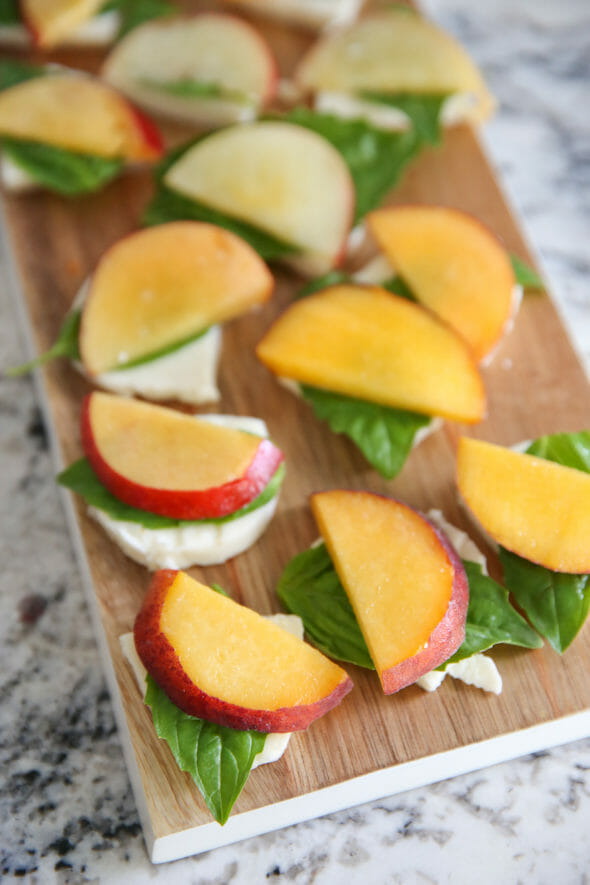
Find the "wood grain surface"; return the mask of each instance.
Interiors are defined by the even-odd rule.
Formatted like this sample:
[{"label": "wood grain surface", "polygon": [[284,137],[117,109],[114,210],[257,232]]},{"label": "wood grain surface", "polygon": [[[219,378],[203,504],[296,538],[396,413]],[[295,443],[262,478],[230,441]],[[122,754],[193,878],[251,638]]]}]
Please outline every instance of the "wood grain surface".
[{"label": "wood grain surface", "polygon": [[[302,280],[276,268],[276,292],[268,306],[225,325],[219,377],[222,400],[211,411],[260,416],[267,421],[272,437],[285,453],[288,470],[277,514],[264,536],[252,549],[221,566],[190,570],[204,583],[218,582],[237,600],[265,614],[279,610],[274,588],[286,563],[318,536],[307,502],[311,491],[339,487],[368,489],[391,494],[420,509],[439,508],[455,524],[467,527],[455,501],[454,468],[456,442],[462,432],[506,445],[553,431],[583,429],[590,413],[590,388],[549,295],[527,293],[512,332],[502,343],[490,367],[483,371],[488,397],[488,418],[471,429],[448,422],[413,452],[400,475],[390,483],[378,477],[351,443],[315,420],[309,407],[281,387],[254,356],[254,347],[274,317],[287,305]],[[339,707],[293,738],[280,762],[254,770],[232,813],[242,813],[400,764],[557,719],[590,708],[590,682],[586,674],[590,653],[590,631],[585,628],[565,655],[559,657],[549,646],[533,651],[498,648],[492,651],[505,683],[501,696],[491,695],[449,679],[432,695],[414,686],[390,697],[383,696],[375,674],[348,666],[355,688]],[[39,351],[50,346],[79,287],[108,245],[136,227],[153,188],[148,174],[127,174],[99,194],[72,201],[42,193],[3,197],[11,247],[18,269],[20,290]],[[179,772],[166,745],[155,737],[150,717],[120,650],[118,636],[130,630],[151,575],[126,558],[86,515],[84,506],[76,501],[78,524],[123,705],[154,833],[159,837],[210,822],[211,817],[189,775]],[[531,256],[472,130],[461,127],[447,132],[442,147],[427,150],[410,167],[390,203],[420,202],[455,206],[475,214],[503,239],[508,249],[529,260]],[[64,464],[81,455],[78,431],[79,405],[89,386],[66,361],[58,361],[42,371],[44,391]],[[265,28],[286,75],[311,36],[274,25]],[[99,56],[64,53],[58,59],[92,70]],[[170,144],[183,136],[181,129],[168,129]],[[492,572],[499,575],[495,556],[488,550]]]}]

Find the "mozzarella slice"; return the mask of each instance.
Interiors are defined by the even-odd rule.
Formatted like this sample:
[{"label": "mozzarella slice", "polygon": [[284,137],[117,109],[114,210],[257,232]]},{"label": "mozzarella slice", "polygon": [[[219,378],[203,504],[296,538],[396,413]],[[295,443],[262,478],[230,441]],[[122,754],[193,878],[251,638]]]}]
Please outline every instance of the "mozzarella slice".
[{"label": "mozzarella slice", "polygon": [[[255,758],[252,765],[252,769],[264,764],[278,761],[286,750],[291,734],[287,733],[268,733],[266,739],[264,748]],[[119,639],[123,652],[131,667],[138,685],[139,690],[143,698],[145,691],[145,682],[147,673],[136,651],[133,633],[129,632],[120,636]],[[276,614],[267,617],[298,638],[303,640],[303,625],[301,620],[297,615]]]},{"label": "mozzarella slice", "polygon": [[[172,528],[150,529],[132,521],[118,520],[102,510],[93,506],[88,507],[88,514],[99,523],[107,534],[130,558],[151,570],[162,568],[184,569],[194,565],[204,566],[222,563],[246,550],[258,540],[269,524],[275,512],[279,497],[278,492],[270,501],[247,514],[227,521],[217,522],[208,521],[182,524]],[[199,420],[206,420],[219,425],[242,430],[267,438],[268,432],[265,422],[257,418],[227,415],[198,415]]]}]

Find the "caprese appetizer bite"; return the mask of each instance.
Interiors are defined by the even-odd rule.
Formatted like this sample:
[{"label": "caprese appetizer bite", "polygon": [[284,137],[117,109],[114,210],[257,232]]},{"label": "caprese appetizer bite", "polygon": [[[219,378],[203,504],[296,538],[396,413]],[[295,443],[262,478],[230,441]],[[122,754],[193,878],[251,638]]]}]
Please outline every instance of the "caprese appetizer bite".
[{"label": "caprese appetizer bite", "polygon": [[340,152],[325,138],[305,127],[277,120],[238,124],[217,130],[174,152],[166,160],[158,173],[158,190],[144,217],[147,225],[181,218],[208,221],[222,225],[244,238],[267,260],[281,260],[299,272],[311,276],[322,274],[339,264],[344,257],[355,208],[355,187],[348,167]]},{"label": "caprese appetizer bite", "polygon": [[[133,666],[146,704],[150,707],[157,736],[167,741],[178,767],[191,775],[216,821],[224,824],[253,767],[278,760],[287,746],[290,733],[307,729],[316,719],[336,707],[353,687],[347,672],[302,640],[300,619],[277,616],[264,617],[229,598],[223,591],[205,586],[182,571],[164,570],[156,572],[135,622],[133,634],[121,636],[124,651]],[[181,730],[182,742],[176,739]]]},{"label": "caprese appetizer bite", "polygon": [[160,133],[153,123],[110,86],[86,73],[54,65],[31,66],[21,62],[2,61],[0,65],[0,179],[6,191],[19,192],[43,187],[65,196],[73,196],[99,190],[126,168],[152,163],[162,157],[163,143]]},{"label": "caprese appetizer bite", "polygon": [[114,244],[105,254],[75,300],[56,343],[48,352],[11,373],[16,375],[56,357],[65,356],[95,385],[120,394],[136,394],[152,400],[177,400],[195,405],[219,399],[216,377],[222,335],[221,324],[263,304],[272,294],[274,282],[268,268],[253,249],[229,231],[209,224],[196,222],[175,222],[132,233]]},{"label": "caprese appetizer bite", "polygon": [[257,356],[279,379],[311,405],[317,417],[328,422],[332,430],[348,435],[361,450],[369,462],[386,478],[393,478],[402,467],[413,445],[438,425],[432,419],[440,418],[474,424],[483,419],[486,409],[486,397],[482,379],[470,349],[458,334],[423,307],[380,287],[341,283],[297,299],[274,323],[256,347]]},{"label": "caprese appetizer bite", "polygon": [[200,13],[194,15],[152,21],[135,28],[111,51],[102,68],[104,79],[150,113],[172,118],[202,127],[211,128],[255,119],[273,100],[278,87],[278,66],[270,48],[260,32],[247,22],[233,15],[218,13]]},{"label": "caprese appetizer bite", "polygon": [[342,25],[353,21],[357,16],[363,7],[365,0],[226,0],[227,5],[285,21],[315,29]]},{"label": "caprese appetizer bite", "polygon": [[364,118],[383,129],[405,129],[412,125],[431,130],[429,140],[436,140],[439,127],[462,122],[480,123],[490,116],[494,108],[494,101],[478,69],[461,45],[451,36],[407,6],[393,3],[390,7],[369,13],[346,27],[333,30],[320,38],[301,59],[294,76],[295,84],[303,95],[312,97],[316,109],[348,118]]},{"label": "caprese appetizer bite", "polygon": [[537,631],[544,636],[558,653],[565,651],[585,623],[590,606],[590,555],[588,541],[590,526],[590,431],[559,433],[541,437],[518,450],[466,437],[460,439],[457,460],[457,483],[461,498],[478,527],[497,546],[505,585]]},{"label": "caprese appetizer bite", "polygon": [[83,497],[92,516],[129,557],[151,569],[218,564],[244,551],[259,539],[274,515],[285,470],[283,453],[269,440],[265,423],[259,419],[224,415],[189,415],[166,407],[96,391],[85,398],[81,414],[81,439],[84,456],[58,475],[58,483]]},{"label": "caprese appetizer bite", "polygon": [[0,6],[0,45],[19,46],[33,45],[39,49],[50,50],[60,47],[98,47],[110,44],[120,35],[140,22],[157,16],[168,15],[174,12],[175,6],[167,0],[5,0]]},{"label": "caprese appetizer bite", "polygon": [[502,688],[501,677],[492,659],[481,653],[499,642],[533,648],[542,645],[542,640],[508,602],[508,593],[487,575],[485,560],[466,535],[447,523],[437,511],[428,517],[397,500],[368,492],[339,489],[313,494],[309,501],[322,538],[287,564],[276,591],[286,610],[301,616],[308,639],[330,657],[377,671],[385,694],[391,694],[415,683],[432,692],[447,675],[497,694]]}]

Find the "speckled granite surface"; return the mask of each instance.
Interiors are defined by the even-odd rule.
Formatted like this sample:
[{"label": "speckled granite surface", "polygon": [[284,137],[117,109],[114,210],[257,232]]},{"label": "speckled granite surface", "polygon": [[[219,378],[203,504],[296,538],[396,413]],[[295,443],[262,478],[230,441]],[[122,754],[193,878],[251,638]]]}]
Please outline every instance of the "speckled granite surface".
[{"label": "speckled granite surface", "polygon": [[[58,494],[34,388],[30,379],[0,379],[0,554],[2,565],[0,610],[0,879],[41,883],[217,883],[416,883],[579,883],[587,883],[590,857],[587,829],[590,816],[590,740],[578,742],[273,833],[169,865],[154,868],[148,861]],[[590,96],[590,7],[586,0],[499,0],[486,6],[462,0],[428,0],[423,8],[456,35],[478,60],[502,106],[486,130],[485,143],[545,272],[586,365],[590,369],[590,200],[590,123],[586,110]],[[24,346],[5,284],[0,287],[0,342],[2,367],[22,360]]]}]

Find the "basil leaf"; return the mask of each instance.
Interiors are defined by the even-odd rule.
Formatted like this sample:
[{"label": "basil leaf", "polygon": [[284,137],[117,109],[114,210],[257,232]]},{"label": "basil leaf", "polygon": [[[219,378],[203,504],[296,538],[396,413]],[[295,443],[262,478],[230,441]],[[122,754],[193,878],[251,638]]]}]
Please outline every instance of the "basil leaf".
[{"label": "basil leaf", "polygon": [[335,269],[327,272],[327,273],[308,282],[298,291],[296,298],[306,297],[331,286],[343,284],[348,284],[354,282],[350,274],[344,271]]},{"label": "basil leaf", "polygon": [[508,591],[483,572],[481,565],[472,561],[463,560],[469,586],[469,601],[466,621],[465,638],[457,652],[437,669],[444,670],[447,664],[456,662],[488,649],[497,644],[508,644],[528,648],[537,648],[543,645],[542,639],[529,625],[510,603]]},{"label": "basil leaf", "polygon": [[372,466],[385,478],[390,479],[399,473],[412,447],[416,432],[430,423],[431,417],[413,412],[389,407],[306,385],[301,385],[302,395],[311,405],[316,416],[321,420],[325,420],[334,432],[343,433],[352,439]]},{"label": "basil leaf", "polygon": [[510,259],[515,276],[516,283],[524,288],[545,291],[545,285],[542,279],[538,273],[524,261],[514,254],[510,254]]},{"label": "basil leaf", "polygon": [[[590,576],[555,572],[525,559],[501,547],[499,553],[506,585],[535,628],[544,636],[557,653],[563,653],[571,643],[583,625],[590,609]],[[559,433],[540,437],[527,448],[528,453],[568,467],[590,473],[590,432],[583,431],[576,433]]]},{"label": "basil leaf", "polygon": [[590,576],[553,572],[541,566],[524,559],[500,547],[499,554],[506,585],[535,628],[544,636],[557,653],[563,653],[571,643],[584,623],[590,608]]},{"label": "basil leaf", "polygon": [[144,22],[157,18],[173,14],[178,11],[175,5],[166,0],[111,0],[102,7],[101,12],[115,11],[119,14],[121,22],[117,37],[120,39],[131,30]]},{"label": "basil leaf", "polygon": [[330,657],[370,669],[375,669],[364,639],[347,596],[336,572],[326,547],[323,543],[298,554],[289,563],[282,574],[277,587],[277,595],[288,611],[301,617],[305,631],[314,645]]},{"label": "basil leaf", "polygon": [[285,114],[281,119],[311,129],[324,137],[341,153],[349,168],[354,182],[356,194],[356,220],[360,220],[369,211],[379,205],[387,194],[399,181],[408,163],[417,155],[423,143],[413,129],[402,132],[388,132],[378,129],[362,119],[346,120],[334,115],[318,113],[300,106]]},{"label": "basil leaf", "polygon": [[225,88],[218,83],[210,81],[198,81],[188,78],[173,80],[157,80],[150,78],[142,78],[139,82],[142,86],[180,98],[191,99],[220,99],[244,105],[253,104],[247,94],[238,90]]},{"label": "basil leaf", "polygon": [[295,254],[299,251],[297,247],[283,241],[249,223],[233,217],[196,201],[173,190],[160,181],[157,185],[155,195],[143,214],[142,223],[147,226],[156,225],[177,220],[188,220],[206,222],[220,226],[239,236],[251,245],[265,261],[269,261]]},{"label": "basil leaf", "polygon": [[204,336],[211,327],[207,327],[169,344],[164,345],[156,350],[127,361],[114,367],[111,371],[119,371],[124,372],[125,370],[149,363],[161,358],[169,355]]},{"label": "basil leaf", "polygon": [[248,777],[255,757],[264,748],[266,734],[254,731],[242,731],[218,725],[185,713],[173,704],[162,690],[148,674],[145,702],[150,707],[157,735],[167,743],[180,769],[189,773],[195,782],[215,820],[223,825],[227,820],[232,808]]},{"label": "basil leaf", "polygon": [[24,364],[7,370],[6,375],[10,377],[15,377],[29,372],[33,369],[49,362],[56,358],[65,357],[75,360],[79,359],[78,341],[81,316],[81,310],[72,310],[66,316],[56,341],[50,349]]},{"label": "basil leaf", "polygon": [[22,20],[19,13],[19,4],[18,0],[0,0],[0,25],[5,26],[9,26],[21,24]]},{"label": "basil leaf", "polygon": [[558,464],[590,473],[590,431],[581,431],[576,433],[560,433],[543,436],[535,440],[527,449],[527,454],[535,455]]},{"label": "basil leaf", "polygon": [[124,165],[124,160],[117,158],[107,158],[75,152],[49,144],[12,138],[4,136],[0,139],[0,147],[10,160],[22,169],[42,186],[65,196],[73,196],[98,190],[117,175]]},{"label": "basil leaf", "polygon": [[[2,59],[0,62],[0,91],[17,85],[28,80],[43,76],[48,72],[46,66],[35,65],[15,59]],[[4,24],[1,17],[2,13],[0,9],[0,24]]]},{"label": "basil leaf", "polygon": [[56,477],[58,483],[84,498],[87,504],[103,511],[116,520],[135,522],[149,529],[175,528],[190,525],[220,524],[231,521],[252,512],[270,501],[278,492],[285,473],[285,464],[280,464],[274,475],[259,495],[239,510],[222,517],[193,520],[173,519],[133,507],[122,502],[111,493],[100,481],[86,458],[82,458],[74,462]]},{"label": "basil leaf", "polygon": [[416,134],[423,142],[433,145],[439,145],[442,140],[442,125],[440,119],[441,111],[448,94],[387,93],[368,91],[364,91],[360,94],[362,98],[376,103],[396,108],[405,113],[410,120]]}]

